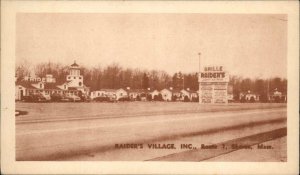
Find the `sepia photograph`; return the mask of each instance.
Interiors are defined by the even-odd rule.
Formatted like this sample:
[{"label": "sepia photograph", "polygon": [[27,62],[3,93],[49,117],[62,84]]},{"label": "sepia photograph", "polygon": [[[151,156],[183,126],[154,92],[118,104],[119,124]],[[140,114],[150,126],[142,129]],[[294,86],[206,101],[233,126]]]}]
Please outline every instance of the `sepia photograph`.
[{"label": "sepia photograph", "polygon": [[[248,3],[252,10],[243,11],[247,2],[239,2],[241,9],[225,3],[223,10],[220,2],[165,3],[159,1],[148,4],[154,8],[148,11],[147,2],[41,2],[41,9],[37,8],[38,3],[26,2],[29,4],[14,1],[4,8],[3,34],[1,33],[1,49],[4,52],[1,66],[1,157],[7,157],[6,150],[10,150],[9,161],[1,161],[1,165],[6,168],[11,161],[16,168],[12,173],[46,172],[51,174],[65,172],[65,173],[94,174],[95,173],[189,173],[222,174],[224,173],[296,172],[295,165],[300,161],[295,156],[299,148],[296,137],[299,136],[299,68],[296,50],[300,43],[295,41],[299,32],[299,13],[291,7],[294,4],[299,7],[299,4],[278,2],[278,3]],[[235,167],[261,167],[245,171],[231,171]],[[262,13],[262,5],[271,5],[269,11]],[[35,170],[33,167],[48,167],[47,171]],[[55,165],[61,168],[51,169],[49,165]],[[209,167],[219,167],[209,171]],[[287,4],[284,9],[280,3]],[[159,167],[156,172],[152,167]],[[58,6],[61,3],[64,8]]]},{"label": "sepia photograph", "polygon": [[287,15],[277,14],[252,15],[238,14],[102,14],[19,13],[16,17],[16,98],[16,161],[41,160],[94,160],[117,161],[207,161],[286,162],[287,158],[286,146],[287,96]]}]

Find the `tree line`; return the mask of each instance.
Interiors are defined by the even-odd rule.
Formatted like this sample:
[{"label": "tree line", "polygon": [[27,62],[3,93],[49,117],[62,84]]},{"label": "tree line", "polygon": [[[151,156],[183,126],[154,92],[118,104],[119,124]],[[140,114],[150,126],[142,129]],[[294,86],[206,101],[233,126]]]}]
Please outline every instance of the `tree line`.
[{"label": "tree line", "polygon": [[[124,68],[117,64],[114,63],[107,66],[98,65],[91,68],[81,66],[81,73],[84,78],[84,84],[94,90],[107,88],[111,89],[124,88],[130,87],[132,89],[146,89],[148,88],[161,90],[160,89],[172,87],[175,89],[183,89],[198,90],[198,72],[186,73],[177,72],[171,75],[162,70],[143,70],[136,68],[135,69],[129,68]],[[259,94],[263,100],[267,98],[268,93],[272,93],[276,89],[284,94],[287,94],[287,80],[279,77],[275,77],[267,79],[257,78],[244,78],[239,76],[231,75],[230,78],[229,84],[232,88],[232,92],[237,101],[240,93],[250,91],[253,93]],[[68,74],[69,66],[66,66],[59,63],[54,63],[50,62],[46,63],[40,63],[32,67],[29,63],[26,61],[16,65],[16,77],[18,81],[23,79],[26,76],[34,74],[39,77],[45,77],[46,74],[51,74],[55,77],[57,82],[64,82]]]}]

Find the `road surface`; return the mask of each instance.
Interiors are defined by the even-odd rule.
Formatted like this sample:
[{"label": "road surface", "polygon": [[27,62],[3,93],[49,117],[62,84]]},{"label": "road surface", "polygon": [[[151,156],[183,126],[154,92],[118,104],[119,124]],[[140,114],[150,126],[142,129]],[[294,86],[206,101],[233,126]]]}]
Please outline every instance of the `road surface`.
[{"label": "road surface", "polygon": [[[16,116],[16,160],[109,160],[113,161],[124,160],[130,161],[149,160],[157,160],[168,155],[177,154],[199,148],[203,145],[211,145],[220,143],[257,134],[286,128],[286,120],[287,114],[285,105],[270,105],[250,106],[253,104],[234,105],[208,106],[189,103],[169,103],[162,107],[163,103],[127,103],[113,104],[89,103],[74,104],[70,103],[54,104],[28,104],[20,103],[16,105],[18,110],[27,111],[29,114]],[[184,158],[177,157],[174,161],[189,161],[189,154],[185,154]],[[181,149],[182,144],[192,146],[189,148]],[[267,141],[266,140],[257,139],[263,142]],[[169,149],[164,149],[169,145]]]}]

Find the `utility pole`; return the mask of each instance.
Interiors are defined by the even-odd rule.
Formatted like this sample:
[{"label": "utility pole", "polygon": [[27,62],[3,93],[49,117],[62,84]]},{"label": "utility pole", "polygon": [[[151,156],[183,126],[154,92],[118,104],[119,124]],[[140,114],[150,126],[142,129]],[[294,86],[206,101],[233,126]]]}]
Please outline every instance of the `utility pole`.
[{"label": "utility pole", "polygon": [[183,90],[184,88],[184,84],[185,86],[184,81],[184,74],[182,78],[183,82]]},{"label": "utility pole", "polygon": [[268,81],[267,88],[267,97],[268,103],[270,101],[269,88],[269,78],[266,80],[268,80],[267,83]]},{"label": "utility pole", "polygon": [[201,95],[200,90],[201,86],[200,85],[200,80],[201,66],[201,52],[198,53],[199,57],[199,71],[198,76],[199,90],[198,89],[199,93],[198,96],[199,100],[199,104],[201,104],[201,98],[199,97],[201,97],[200,93]]}]

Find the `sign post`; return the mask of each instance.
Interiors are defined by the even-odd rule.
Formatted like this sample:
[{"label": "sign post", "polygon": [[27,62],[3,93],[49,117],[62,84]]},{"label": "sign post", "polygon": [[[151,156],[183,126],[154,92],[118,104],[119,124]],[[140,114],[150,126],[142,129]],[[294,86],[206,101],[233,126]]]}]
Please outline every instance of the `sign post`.
[{"label": "sign post", "polygon": [[198,79],[199,87],[198,94],[199,104],[201,104],[200,96],[201,92],[200,89],[201,91],[200,81],[201,67],[201,52],[198,53],[199,57],[199,68]]},{"label": "sign post", "polygon": [[229,77],[228,73],[224,70],[223,66],[206,66],[202,72],[200,68],[199,75],[199,103],[207,103],[211,104],[220,103],[228,103],[227,91],[228,87]]}]

